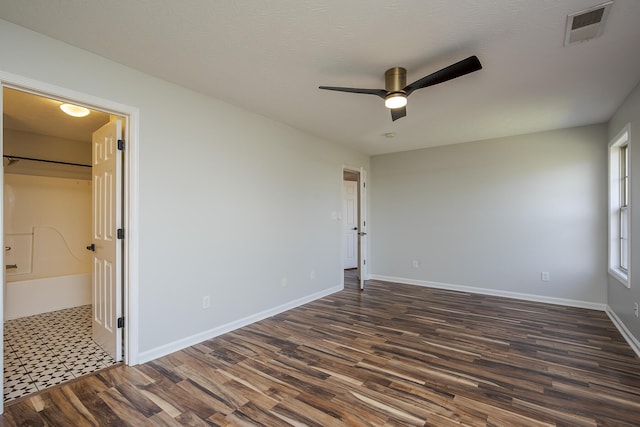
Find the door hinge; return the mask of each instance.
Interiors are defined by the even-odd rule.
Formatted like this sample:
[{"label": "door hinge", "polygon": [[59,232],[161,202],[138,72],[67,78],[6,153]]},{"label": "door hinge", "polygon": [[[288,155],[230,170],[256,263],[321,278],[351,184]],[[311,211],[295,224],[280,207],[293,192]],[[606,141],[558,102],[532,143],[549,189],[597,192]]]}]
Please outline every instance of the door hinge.
[{"label": "door hinge", "polygon": [[118,230],[117,228],[117,239],[124,239],[124,230],[123,228],[119,228]]},{"label": "door hinge", "polygon": [[117,149],[121,151],[123,151],[125,148],[125,141],[121,139],[120,138],[117,142]]},{"label": "door hinge", "polygon": [[124,328],[125,322],[125,321],[124,317],[119,317],[117,320],[117,328]]}]

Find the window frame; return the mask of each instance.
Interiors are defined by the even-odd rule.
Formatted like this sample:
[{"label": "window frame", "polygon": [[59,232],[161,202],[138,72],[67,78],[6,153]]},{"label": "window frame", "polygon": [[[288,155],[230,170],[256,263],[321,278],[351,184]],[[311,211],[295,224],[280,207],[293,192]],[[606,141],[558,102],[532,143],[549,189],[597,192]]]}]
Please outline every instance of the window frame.
[{"label": "window frame", "polygon": [[619,146],[620,178],[620,186],[619,218],[619,253],[620,253],[618,266],[620,270],[628,275],[629,253],[629,202],[628,185],[629,177],[628,173],[629,161],[628,152],[629,154],[628,140],[627,143]]},{"label": "window frame", "polygon": [[611,140],[608,151],[609,163],[608,175],[609,179],[609,227],[608,268],[609,274],[626,287],[630,288],[630,273],[629,262],[631,258],[630,229],[631,206],[630,193],[630,159],[631,145],[630,126],[628,123],[616,137]]}]

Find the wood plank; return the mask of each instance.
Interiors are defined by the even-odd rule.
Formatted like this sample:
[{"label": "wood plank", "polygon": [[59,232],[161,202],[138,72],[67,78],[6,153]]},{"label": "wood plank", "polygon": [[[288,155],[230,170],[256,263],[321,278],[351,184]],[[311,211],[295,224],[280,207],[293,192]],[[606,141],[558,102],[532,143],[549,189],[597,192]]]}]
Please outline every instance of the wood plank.
[{"label": "wood plank", "polygon": [[7,405],[0,424],[10,426],[80,425],[225,426],[397,426],[402,425],[465,426],[640,426],[640,362],[604,312],[533,302],[374,281],[368,281],[363,293],[354,278],[348,278],[343,291],[136,367],[118,366]]}]

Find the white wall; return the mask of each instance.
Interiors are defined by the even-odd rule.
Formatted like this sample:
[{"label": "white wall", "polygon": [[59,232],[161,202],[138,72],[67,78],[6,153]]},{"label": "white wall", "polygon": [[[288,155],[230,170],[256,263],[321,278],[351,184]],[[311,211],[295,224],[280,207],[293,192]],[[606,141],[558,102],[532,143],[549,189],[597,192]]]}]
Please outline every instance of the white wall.
[{"label": "white wall", "polygon": [[[608,304],[618,318],[625,326],[630,333],[635,337],[636,341],[640,341],[640,319],[633,315],[634,303],[640,303],[640,86],[637,86],[629,95],[610,121],[609,126],[609,139],[613,139],[629,122],[630,126],[630,163],[631,182],[630,187],[631,218],[630,237],[631,246],[630,257],[630,288],[627,288],[613,278],[609,276],[608,287]],[[637,351],[640,351],[640,345],[637,345]]]},{"label": "white wall", "polygon": [[[0,70],[139,108],[140,270],[140,352],[150,354],[157,349],[247,317],[341,285],[341,228],[339,222],[331,219],[331,213],[341,210],[342,164],[368,167],[368,158],[266,118],[160,80],[0,20]],[[211,295],[211,308],[203,311],[201,304],[203,295]],[[287,277],[288,287],[281,287],[282,277]],[[309,278],[313,269],[315,280]]]},{"label": "white wall", "polygon": [[[606,303],[606,125],[583,127],[454,145],[371,157],[371,213],[372,249],[371,270],[374,276],[427,284],[466,286],[481,292],[538,296],[542,299],[578,305]],[[542,271],[550,272],[550,282],[541,282]],[[419,260],[419,268],[413,268],[412,260]]]}]

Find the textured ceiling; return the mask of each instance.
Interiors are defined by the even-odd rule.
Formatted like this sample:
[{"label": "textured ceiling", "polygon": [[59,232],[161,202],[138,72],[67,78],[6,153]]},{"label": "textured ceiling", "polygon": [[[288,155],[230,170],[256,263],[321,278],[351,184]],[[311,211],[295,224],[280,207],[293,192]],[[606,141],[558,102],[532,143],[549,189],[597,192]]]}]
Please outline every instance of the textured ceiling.
[{"label": "textured ceiling", "polygon": [[[607,121],[640,79],[640,58],[638,54],[640,6],[639,0],[615,0],[602,37],[563,48],[566,15],[604,2],[600,0],[413,0],[374,2],[367,0],[253,0],[231,1],[190,0],[177,2],[172,0],[1,0],[0,17],[142,71],[217,98],[371,155],[602,122]],[[320,91],[317,85],[384,88],[384,70],[394,66],[406,67],[409,82],[471,55],[477,55],[485,68],[481,71],[414,93],[409,99],[408,116],[393,123],[381,99],[373,96]],[[394,132],[395,138],[383,137]]]}]

